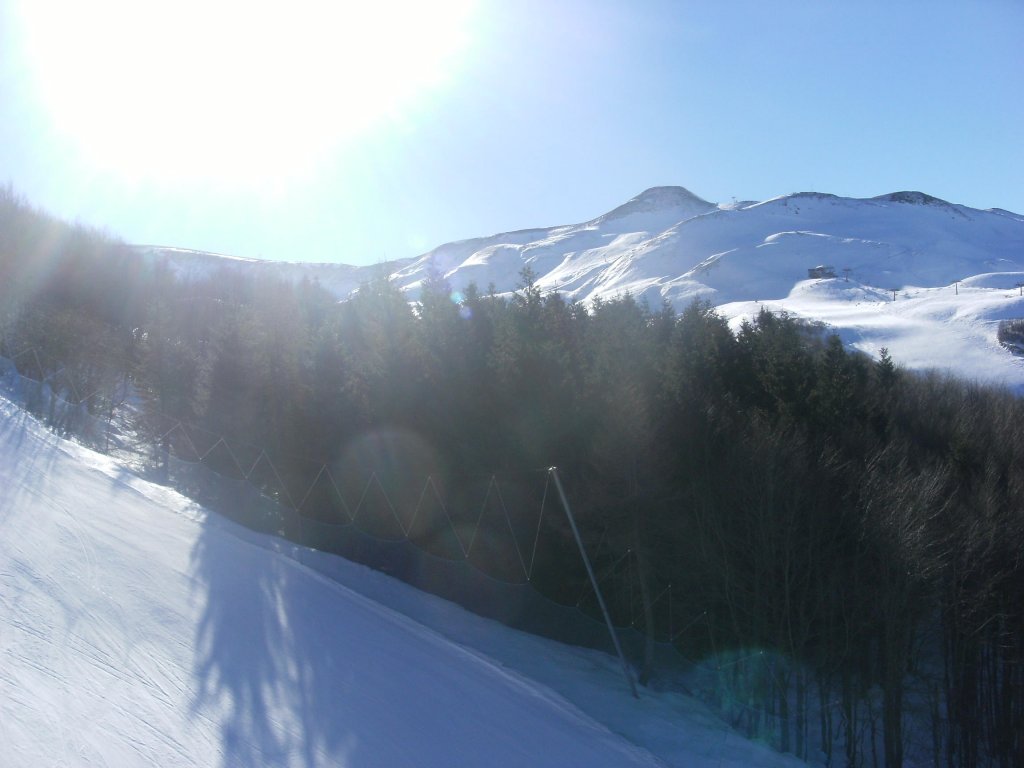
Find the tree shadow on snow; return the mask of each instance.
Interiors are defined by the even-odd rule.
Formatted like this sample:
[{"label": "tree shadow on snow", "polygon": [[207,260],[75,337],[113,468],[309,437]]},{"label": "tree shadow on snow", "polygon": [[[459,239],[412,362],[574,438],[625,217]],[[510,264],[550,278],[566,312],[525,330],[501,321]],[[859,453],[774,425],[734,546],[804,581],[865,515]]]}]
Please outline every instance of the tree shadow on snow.
[{"label": "tree shadow on snow", "polygon": [[45,485],[53,467],[61,455],[60,448],[61,438],[37,423],[34,417],[21,409],[3,417],[0,423],[0,456],[4,457],[5,466],[0,474],[0,481],[5,489],[0,500],[0,505],[14,505],[22,492],[31,491]]},{"label": "tree shadow on snow", "polygon": [[196,631],[195,694],[191,709],[193,716],[218,723],[221,731],[221,765],[228,766],[299,765],[309,767],[343,765],[353,737],[333,713],[339,697],[346,695],[338,676],[344,670],[330,641],[329,622],[307,603],[296,564],[268,550],[266,540],[212,514],[206,520],[192,552],[192,574],[195,580],[193,598],[203,606]]}]

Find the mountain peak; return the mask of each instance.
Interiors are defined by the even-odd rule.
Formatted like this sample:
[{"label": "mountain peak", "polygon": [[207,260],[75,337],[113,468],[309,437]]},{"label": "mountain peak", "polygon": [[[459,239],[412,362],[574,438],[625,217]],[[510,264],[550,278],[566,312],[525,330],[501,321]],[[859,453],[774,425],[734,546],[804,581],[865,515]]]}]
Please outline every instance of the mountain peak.
[{"label": "mountain peak", "polygon": [[878,196],[870,199],[885,202],[891,202],[924,205],[951,205],[946,201],[919,191],[898,191]]},{"label": "mountain peak", "polygon": [[650,213],[680,209],[684,212],[684,218],[715,209],[715,205],[703,199],[681,186],[656,186],[648,189],[616,208],[600,217],[599,221],[618,218],[634,213]]},{"label": "mountain peak", "polygon": [[690,205],[697,204],[703,206],[713,207],[711,203],[703,199],[681,186],[655,186],[647,189],[624,204],[621,208],[633,206],[640,210],[657,209],[682,205]]}]

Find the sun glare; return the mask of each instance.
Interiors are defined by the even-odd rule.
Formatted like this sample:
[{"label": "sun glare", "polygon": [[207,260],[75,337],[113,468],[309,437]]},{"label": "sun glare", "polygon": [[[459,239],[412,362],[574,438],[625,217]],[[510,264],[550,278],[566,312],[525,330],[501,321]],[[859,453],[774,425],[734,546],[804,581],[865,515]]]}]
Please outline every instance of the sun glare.
[{"label": "sun glare", "polygon": [[238,184],[269,181],[280,184],[309,172],[328,154],[392,120],[400,120],[455,73],[467,47],[473,0],[375,0],[371,3],[296,1],[266,3],[234,0],[181,0],[173,3],[138,0],[93,0],[89,2],[26,0],[19,8],[26,62],[35,90],[59,130],[95,168],[127,178],[168,183],[184,179],[213,183]]}]

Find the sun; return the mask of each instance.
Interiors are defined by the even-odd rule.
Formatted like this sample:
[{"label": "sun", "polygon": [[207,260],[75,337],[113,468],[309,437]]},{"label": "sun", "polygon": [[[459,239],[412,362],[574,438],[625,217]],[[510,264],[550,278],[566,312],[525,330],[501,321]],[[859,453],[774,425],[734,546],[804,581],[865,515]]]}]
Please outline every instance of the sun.
[{"label": "sun", "polygon": [[30,83],[56,128],[94,167],[129,179],[170,183],[179,180],[234,184],[271,180],[282,182],[309,172],[328,155],[392,120],[400,120],[457,72],[465,57],[474,7],[474,0],[376,0],[372,2],[193,0],[160,3],[149,0],[23,0],[17,14]]}]

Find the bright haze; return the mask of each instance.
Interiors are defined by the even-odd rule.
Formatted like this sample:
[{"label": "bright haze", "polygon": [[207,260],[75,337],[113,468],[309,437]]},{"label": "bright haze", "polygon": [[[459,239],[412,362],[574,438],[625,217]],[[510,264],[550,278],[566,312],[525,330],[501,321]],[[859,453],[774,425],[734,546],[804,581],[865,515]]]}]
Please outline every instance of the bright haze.
[{"label": "bright haze", "polygon": [[361,264],[415,256],[445,242],[515,229],[584,221],[655,185],[682,185],[709,201],[760,200],[804,190],[864,198],[908,188],[980,209],[998,207],[1024,213],[1024,46],[1024,6],[1017,2],[848,3],[561,2],[442,0],[431,2],[322,3],[311,0],[259,3],[218,0],[146,3],[129,0],[0,0],[0,177],[31,202],[58,215],[108,230],[129,242],[178,246],[248,257]]}]

